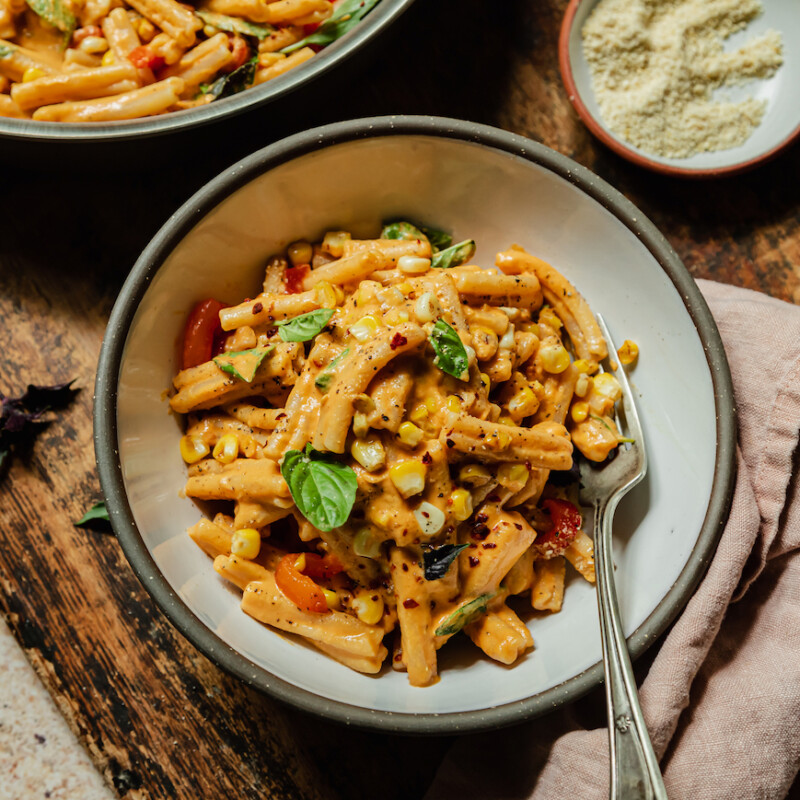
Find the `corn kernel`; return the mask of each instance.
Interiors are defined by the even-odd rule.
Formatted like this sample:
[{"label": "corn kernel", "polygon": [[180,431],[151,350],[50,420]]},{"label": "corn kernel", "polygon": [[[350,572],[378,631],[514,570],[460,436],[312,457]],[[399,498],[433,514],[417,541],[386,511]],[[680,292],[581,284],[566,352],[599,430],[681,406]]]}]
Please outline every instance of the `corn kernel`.
[{"label": "corn kernel", "polygon": [[219,463],[226,464],[232,463],[237,458],[239,449],[238,440],[234,434],[224,434],[216,443],[213,450],[213,456]]},{"label": "corn kernel", "polygon": [[540,323],[545,325],[557,331],[561,330],[562,324],[561,320],[550,306],[545,306],[540,310],[538,319]]},{"label": "corn kernel", "polygon": [[475,487],[482,486],[488,483],[491,479],[491,474],[487,468],[478,464],[467,464],[460,469],[459,474],[459,482]]},{"label": "corn kernel", "polygon": [[473,511],[473,502],[471,493],[467,489],[460,488],[453,491],[450,496],[449,501],[453,515],[458,522],[464,521],[470,517]]},{"label": "corn kernel", "polygon": [[380,303],[392,307],[401,304],[405,299],[402,293],[397,288],[392,286],[381,290],[377,293],[377,297]]},{"label": "corn kernel", "polygon": [[510,445],[512,438],[509,432],[501,430],[498,434],[498,441],[501,449],[506,449]]},{"label": "corn kernel", "polygon": [[617,352],[620,362],[624,365],[630,365],[637,359],[639,352],[638,344],[630,340],[625,340]]},{"label": "corn kernel", "polygon": [[431,259],[405,255],[399,258],[397,264],[398,269],[405,274],[417,275],[427,272],[431,267]]},{"label": "corn kernel", "polygon": [[378,592],[364,589],[359,589],[355,593],[351,602],[351,606],[360,620],[366,624],[375,625],[381,620],[384,612],[384,602],[381,596]]},{"label": "corn kernel", "polygon": [[214,36],[218,31],[218,29],[211,25],[207,24],[203,27],[203,32],[206,37],[210,38]]},{"label": "corn kernel", "polygon": [[506,415],[501,415],[497,420],[498,424],[516,427],[516,423],[514,419]]},{"label": "corn kernel", "polygon": [[621,398],[622,394],[621,386],[618,381],[612,374],[607,372],[597,375],[593,380],[593,388],[594,394],[601,396],[605,399],[612,405]]},{"label": "corn kernel", "polygon": [[152,40],[156,34],[156,28],[147,18],[141,18],[138,22],[137,31],[142,41],[146,43]]},{"label": "corn kernel", "polygon": [[366,315],[359,320],[350,327],[349,332],[359,343],[364,343],[374,338],[378,331],[379,327],[379,322],[373,315]]},{"label": "corn kernel", "polygon": [[405,421],[398,427],[398,438],[406,446],[414,448],[419,444],[423,437],[424,433],[418,426],[411,422]]},{"label": "corn kernel", "polygon": [[415,423],[423,422],[425,420],[429,418],[429,411],[427,407],[424,403],[419,403],[413,408],[409,414],[409,419]]},{"label": "corn kernel", "polygon": [[515,492],[520,491],[526,484],[529,476],[529,472],[526,466],[522,464],[503,463],[497,470],[497,479],[499,484],[505,488]]},{"label": "corn kernel", "polygon": [[32,67],[25,70],[22,77],[22,82],[25,83],[33,81],[46,75],[45,71],[39,68]]},{"label": "corn kernel", "polygon": [[301,553],[295,561],[294,563],[294,567],[298,572],[302,572],[306,569],[307,563],[306,553]]},{"label": "corn kernel", "polygon": [[80,50],[88,54],[98,54],[105,53],[109,48],[108,42],[104,37],[92,36],[88,36],[82,39],[78,47]]},{"label": "corn kernel", "polygon": [[444,526],[446,519],[444,512],[436,506],[424,500],[413,512],[422,533],[427,536],[432,536],[439,532]]},{"label": "corn kernel", "polygon": [[336,293],[332,285],[326,281],[321,281],[314,286],[316,299],[320,306],[324,308],[335,308],[337,305],[337,298]]},{"label": "corn kernel", "polygon": [[361,466],[369,472],[373,472],[384,466],[386,457],[384,448],[380,440],[375,437],[363,440],[357,439],[351,446],[351,455]]},{"label": "corn kernel", "polygon": [[362,307],[370,303],[375,297],[375,289],[374,284],[362,282],[359,286],[356,296],[356,307]]},{"label": "corn kernel", "polygon": [[441,315],[441,307],[438,300],[433,292],[428,291],[422,293],[415,303],[414,310],[415,315],[420,322],[424,323],[431,322]]},{"label": "corn kernel", "polygon": [[288,256],[293,266],[306,265],[311,263],[313,256],[313,249],[311,244],[307,241],[302,240],[291,243],[288,247],[287,252]]},{"label": "corn kernel", "polygon": [[396,288],[406,296],[410,294],[413,290],[413,286],[409,281],[404,281],[398,284]]},{"label": "corn kernel", "polygon": [[455,395],[448,395],[446,405],[448,411],[454,413],[461,413],[463,410],[463,404],[460,398]]},{"label": "corn kernel", "polygon": [[179,445],[181,455],[184,461],[188,464],[192,464],[196,463],[206,456],[210,451],[208,444],[199,437],[186,435],[181,438]]},{"label": "corn kernel", "polygon": [[530,387],[525,387],[512,396],[508,404],[508,412],[515,418],[521,419],[535,413],[539,406],[539,401],[533,391]]},{"label": "corn kernel", "polygon": [[574,365],[578,372],[591,375],[598,371],[598,366],[595,362],[585,359],[579,359],[574,362]]},{"label": "corn kernel", "polygon": [[588,402],[581,401],[573,404],[570,410],[571,419],[576,423],[581,423],[587,418],[589,410]]},{"label": "corn kernel", "polygon": [[552,374],[558,374],[565,371],[569,367],[570,361],[569,355],[562,344],[549,344],[541,347],[539,353],[543,369]]},{"label": "corn kernel", "polygon": [[581,373],[578,378],[575,385],[575,395],[581,398],[585,397],[592,385],[592,379],[586,373]]},{"label": "corn kernel", "polygon": [[363,439],[367,434],[369,430],[369,424],[367,416],[364,412],[355,412],[353,419],[352,427],[354,435],[360,439]]},{"label": "corn kernel", "polygon": [[344,253],[345,243],[351,239],[351,233],[342,231],[328,231],[324,236],[322,244],[322,250],[328,253],[335,258],[341,258]]},{"label": "corn kernel", "polygon": [[482,384],[484,386],[487,393],[491,390],[491,381],[489,376],[485,373],[481,372],[479,376]]},{"label": "corn kernel", "polygon": [[388,326],[393,327],[409,321],[410,315],[406,309],[400,308],[402,309],[390,309],[384,316],[384,321]]},{"label": "corn kernel", "polygon": [[231,542],[231,554],[250,560],[254,559],[259,555],[261,544],[261,536],[257,530],[250,528],[246,528],[234,532]]},{"label": "corn kernel", "polygon": [[439,401],[437,397],[432,395],[426,398],[425,404],[430,414],[434,414],[438,410],[439,406]]},{"label": "corn kernel", "polygon": [[322,591],[329,609],[336,610],[340,608],[340,602],[339,597],[337,593],[331,590],[322,587]]},{"label": "corn kernel", "polygon": [[381,543],[379,539],[373,535],[371,531],[368,527],[363,527],[355,536],[353,542],[353,550],[357,556],[369,558],[375,560],[379,559],[381,555]]},{"label": "corn kernel", "polygon": [[103,56],[101,60],[101,66],[112,66],[115,62],[115,58],[114,54],[112,50],[108,50]]},{"label": "corn kernel", "polygon": [[389,472],[389,476],[392,482],[403,498],[408,498],[423,491],[425,487],[426,469],[425,465],[420,461],[416,460],[407,460],[390,468]]}]

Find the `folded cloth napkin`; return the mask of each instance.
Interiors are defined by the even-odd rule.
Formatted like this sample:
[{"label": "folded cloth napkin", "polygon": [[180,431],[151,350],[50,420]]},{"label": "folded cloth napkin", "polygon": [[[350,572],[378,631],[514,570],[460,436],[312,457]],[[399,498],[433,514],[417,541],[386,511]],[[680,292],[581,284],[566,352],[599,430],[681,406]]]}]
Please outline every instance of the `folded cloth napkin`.
[{"label": "folded cloth napkin", "polygon": [[[800,765],[800,481],[795,470],[800,419],[800,308],[753,292],[706,281],[698,282],[720,330],[733,377],[739,428],[737,481],[729,519],[705,578],[663,641],[639,690],[642,708],[671,800],[770,800],[787,797]],[[587,728],[572,705],[519,727],[458,739],[441,766],[425,800],[514,798],[599,800],[608,797],[608,747],[606,727]]]}]

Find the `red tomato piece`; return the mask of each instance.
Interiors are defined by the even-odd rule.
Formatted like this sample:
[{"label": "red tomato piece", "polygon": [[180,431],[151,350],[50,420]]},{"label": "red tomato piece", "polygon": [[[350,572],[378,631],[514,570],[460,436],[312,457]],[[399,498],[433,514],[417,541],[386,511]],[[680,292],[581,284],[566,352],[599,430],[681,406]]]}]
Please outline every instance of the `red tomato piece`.
[{"label": "red tomato piece", "polygon": [[302,283],[304,279],[310,270],[310,265],[305,264],[287,268],[285,274],[285,281],[287,293],[300,293],[304,291]]},{"label": "red tomato piece", "polygon": [[582,525],[582,517],[579,509],[571,502],[564,500],[550,498],[543,501],[541,505],[544,510],[549,513],[552,521],[552,526],[547,532],[538,534],[534,544],[541,557],[548,558],[563,554],[564,550],[573,542]]},{"label": "red tomato piece", "polygon": [[313,33],[320,27],[320,23],[311,23],[303,26],[304,37]]},{"label": "red tomato piece", "polygon": [[317,579],[326,579],[340,573],[345,569],[336,556],[332,554],[326,554],[324,557],[317,554],[309,553],[305,553],[306,565],[302,572],[305,575]]},{"label": "red tomato piece", "polygon": [[140,69],[149,68],[153,70],[159,70],[165,66],[165,59],[161,56],[155,53],[147,46],[138,46],[131,51],[128,55],[128,60],[136,67]]},{"label": "red tomato piece", "polygon": [[223,335],[219,319],[219,311],[227,306],[216,299],[207,299],[196,304],[189,315],[184,331],[182,349],[182,369],[187,369],[209,361],[218,351],[219,345]]},{"label": "red tomato piece", "polygon": [[[298,571],[295,566],[299,554],[288,554],[281,559],[275,571],[275,578],[277,586],[286,597],[301,610],[316,613],[329,613],[329,609],[323,593],[319,586],[310,578]],[[305,554],[307,559],[309,554]]]}]

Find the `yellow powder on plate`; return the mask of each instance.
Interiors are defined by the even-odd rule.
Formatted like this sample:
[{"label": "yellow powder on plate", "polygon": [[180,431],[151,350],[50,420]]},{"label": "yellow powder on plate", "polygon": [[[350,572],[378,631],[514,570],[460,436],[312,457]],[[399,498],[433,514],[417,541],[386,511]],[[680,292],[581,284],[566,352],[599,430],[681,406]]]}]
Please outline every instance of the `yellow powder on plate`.
[{"label": "yellow powder on plate", "polygon": [[699,152],[723,150],[742,145],[762,120],[767,102],[750,97],[736,102],[713,99],[713,90],[771,76],[783,62],[781,34],[772,30],[751,39],[737,49],[724,51],[724,39],[747,26],[762,10],[759,0],[601,0],[585,22],[582,31],[584,53],[590,69],[593,88],[604,124],[618,136],[642,150],[664,157],[684,158]]}]

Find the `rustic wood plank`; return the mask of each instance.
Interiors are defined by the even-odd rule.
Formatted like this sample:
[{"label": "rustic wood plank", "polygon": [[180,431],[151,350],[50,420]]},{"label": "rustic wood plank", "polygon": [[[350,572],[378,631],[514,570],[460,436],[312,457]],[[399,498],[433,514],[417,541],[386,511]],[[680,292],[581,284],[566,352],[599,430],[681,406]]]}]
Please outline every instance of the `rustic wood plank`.
[{"label": "rustic wood plank", "polygon": [[628,164],[595,141],[573,113],[557,73],[556,42],[565,0],[509,0],[503,4],[471,0],[424,0],[413,9],[370,66],[358,65],[340,82],[324,82],[317,96],[236,120],[186,144],[180,164],[170,170],[130,153],[110,165],[37,171],[35,163],[5,167],[0,216],[6,223],[0,238],[0,312],[6,336],[0,358],[0,391],[15,392],[29,380],[48,382],[76,378],[83,390],[73,405],[46,430],[26,457],[16,460],[0,487],[0,607],[51,693],[107,778],[125,798],[267,797],[284,799],[369,797],[420,798],[449,740],[379,736],[346,729],[290,711],[246,688],[211,665],[164,620],[131,573],[114,538],[73,528],[71,523],[99,493],[91,442],[91,391],[102,332],[116,294],[139,252],[169,214],[198,187],[232,161],[282,135],[333,120],[387,113],[429,113],[483,121],[537,139],[588,166],[629,196],[662,230],[693,273],[800,302],[800,147],[747,176],[701,184],[658,176]]}]

